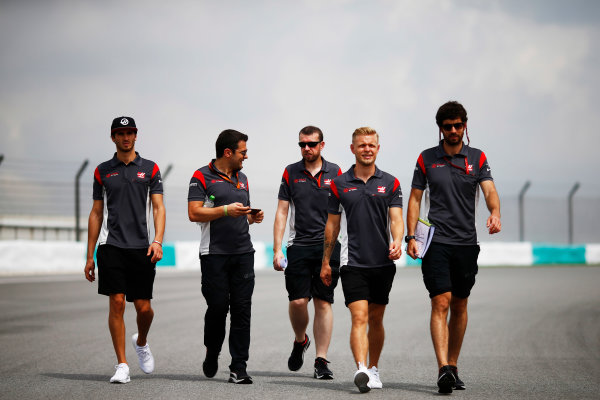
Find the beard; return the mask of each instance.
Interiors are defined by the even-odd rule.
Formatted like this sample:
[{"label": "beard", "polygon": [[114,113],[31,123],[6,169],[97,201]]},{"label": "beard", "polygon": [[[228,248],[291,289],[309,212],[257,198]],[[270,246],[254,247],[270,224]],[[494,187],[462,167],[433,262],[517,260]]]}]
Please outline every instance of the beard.
[{"label": "beard", "polygon": [[445,134],[443,139],[445,144],[449,146],[457,146],[461,144],[462,143],[463,135],[461,134]]},{"label": "beard", "polygon": [[307,153],[303,153],[303,155],[302,156],[305,162],[313,162],[319,159],[320,153],[312,153],[314,154]]}]

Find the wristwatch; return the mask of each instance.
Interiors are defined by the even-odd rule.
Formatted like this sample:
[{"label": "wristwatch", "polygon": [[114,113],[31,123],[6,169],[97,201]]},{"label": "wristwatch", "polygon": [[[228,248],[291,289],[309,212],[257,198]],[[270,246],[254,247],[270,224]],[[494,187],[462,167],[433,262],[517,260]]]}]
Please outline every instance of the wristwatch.
[{"label": "wristwatch", "polygon": [[405,236],[405,242],[407,243],[411,240],[415,239],[415,236],[413,235],[409,235],[411,236]]}]

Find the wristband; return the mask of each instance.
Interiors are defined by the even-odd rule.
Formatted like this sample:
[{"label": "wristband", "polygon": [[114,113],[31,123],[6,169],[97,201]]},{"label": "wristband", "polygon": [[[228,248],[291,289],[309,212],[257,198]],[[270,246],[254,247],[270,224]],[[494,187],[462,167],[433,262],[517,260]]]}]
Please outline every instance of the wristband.
[{"label": "wristband", "polygon": [[413,235],[409,235],[405,237],[405,241],[407,244],[410,240],[414,240],[415,238],[415,236]]},{"label": "wristband", "polygon": [[228,216],[227,205],[224,205],[224,215],[227,216]]},{"label": "wristband", "polygon": [[154,240],[153,243],[157,243],[158,244],[162,247],[162,243],[160,241]]}]

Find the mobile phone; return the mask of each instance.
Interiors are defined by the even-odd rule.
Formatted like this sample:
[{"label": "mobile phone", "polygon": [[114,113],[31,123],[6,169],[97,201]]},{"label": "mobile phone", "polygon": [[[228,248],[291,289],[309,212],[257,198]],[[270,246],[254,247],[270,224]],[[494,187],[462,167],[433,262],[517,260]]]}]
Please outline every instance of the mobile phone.
[{"label": "mobile phone", "polygon": [[251,208],[250,213],[252,215],[254,215],[260,212],[262,210],[260,209]]}]

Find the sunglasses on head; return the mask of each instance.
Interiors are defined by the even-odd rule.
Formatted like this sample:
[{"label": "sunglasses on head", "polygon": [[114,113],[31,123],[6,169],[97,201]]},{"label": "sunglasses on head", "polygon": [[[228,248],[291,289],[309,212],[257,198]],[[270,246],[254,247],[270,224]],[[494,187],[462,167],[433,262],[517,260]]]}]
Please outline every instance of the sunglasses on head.
[{"label": "sunglasses on head", "polygon": [[299,147],[302,148],[303,148],[308,145],[311,148],[313,148],[320,144],[322,142],[298,142]]},{"label": "sunglasses on head", "polygon": [[462,122],[458,122],[460,123],[448,124],[444,124],[442,125],[442,129],[446,131],[450,131],[452,128],[453,127],[457,130],[458,130],[464,127],[464,123]]}]

